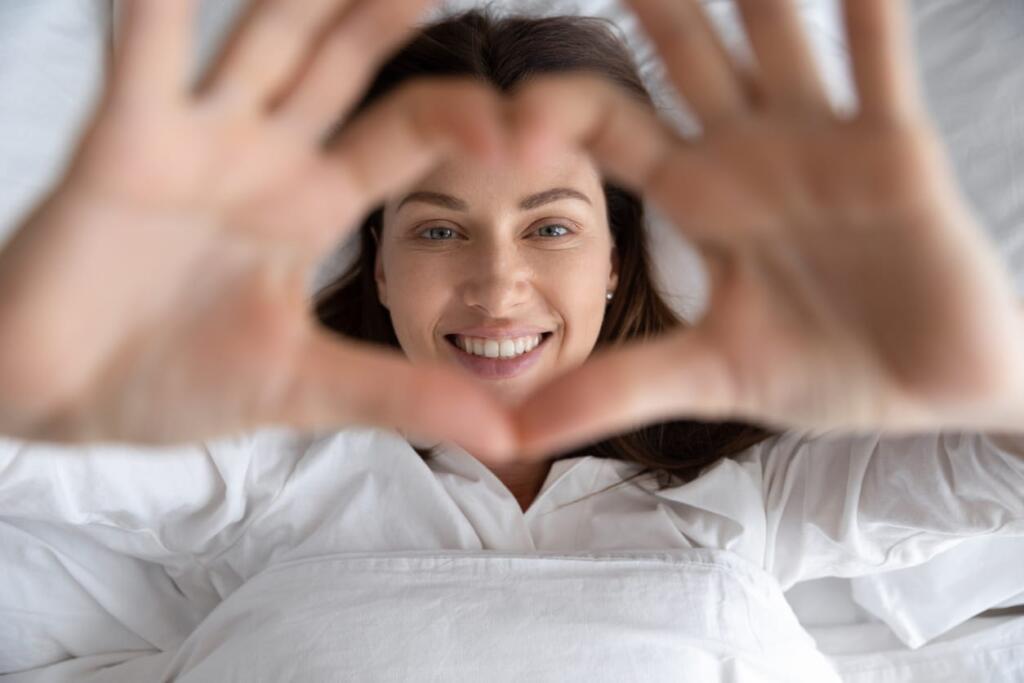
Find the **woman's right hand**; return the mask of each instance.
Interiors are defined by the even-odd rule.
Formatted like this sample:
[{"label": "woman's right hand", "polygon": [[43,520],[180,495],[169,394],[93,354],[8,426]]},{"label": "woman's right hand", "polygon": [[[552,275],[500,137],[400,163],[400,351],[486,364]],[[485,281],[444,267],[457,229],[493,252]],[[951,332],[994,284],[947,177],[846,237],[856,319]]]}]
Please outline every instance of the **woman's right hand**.
[{"label": "woman's right hand", "polygon": [[462,82],[412,83],[348,125],[327,147],[323,134],[353,106],[379,63],[403,38],[426,0],[264,0],[254,3],[226,50],[198,87],[189,87],[190,37],[198,0],[128,0],[123,19],[124,36],[102,104],[61,183],[20,228],[0,257],[0,432],[20,438],[65,442],[126,441],[155,444],[199,440],[272,424],[315,429],[354,423],[403,428],[421,436],[452,439],[484,457],[510,449],[514,434],[499,403],[471,380],[438,368],[410,366],[401,356],[335,337],[315,323],[306,287],[315,266],[373,205],[453,152],[491,158],[502,146],[499,97],[482,87]]}]

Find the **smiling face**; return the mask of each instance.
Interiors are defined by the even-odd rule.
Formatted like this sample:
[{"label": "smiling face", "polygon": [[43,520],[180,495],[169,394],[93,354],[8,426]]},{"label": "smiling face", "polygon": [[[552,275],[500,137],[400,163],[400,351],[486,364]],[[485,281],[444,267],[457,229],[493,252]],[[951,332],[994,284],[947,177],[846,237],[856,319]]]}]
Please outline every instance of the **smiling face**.
[{"label": "smiling face", "polygon": [[381,303],[388,308],[395,333],[407,357],[414,362],[437,361],[462,368],[492,386],[499,396],[514,402],[555,375],[582,364],[594,348],[605,315],[607,293],[614,290],[618,281],[617,259],[609,226],[601,178],[585,155],[567,156],[557,164],[527,173],[511,168],[494,169],[463,160],[446,163],[407,192],[385,204],[375,275]]}]

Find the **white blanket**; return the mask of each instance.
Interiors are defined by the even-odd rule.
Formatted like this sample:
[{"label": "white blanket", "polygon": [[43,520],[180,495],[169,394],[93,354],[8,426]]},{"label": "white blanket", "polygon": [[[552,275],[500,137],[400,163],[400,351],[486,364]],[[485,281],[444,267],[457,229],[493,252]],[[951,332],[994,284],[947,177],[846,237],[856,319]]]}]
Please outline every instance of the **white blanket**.
[{"label": "white blanket", "polygon": [[566,681],[617,683],[623,681],[724,681],[828,683],[839,679],[796,622],[779,591],[767,577],[732,554],[691,550],[677,553],[572,556],[481,554],[435,554],[328,558],[280,565],[252,579],[191,636],[165,672],[183,683],[213,681],[284,681]]}]

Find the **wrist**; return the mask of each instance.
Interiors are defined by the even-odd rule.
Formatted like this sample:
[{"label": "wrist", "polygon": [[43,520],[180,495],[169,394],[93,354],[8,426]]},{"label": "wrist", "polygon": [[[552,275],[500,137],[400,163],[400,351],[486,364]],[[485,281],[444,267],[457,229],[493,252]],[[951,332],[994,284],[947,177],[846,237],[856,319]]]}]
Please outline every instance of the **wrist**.
[{"label": "wrist", "polygon": [[1021,359],[1016,365],[1012,374],[1016,378],[1013,382],[1008,403],[1003,414],[998,417],[993,432],[1017,435],[1024,435],[1024,299],[1018,305],[1017,345],[1020,351],[1017,357]]}]

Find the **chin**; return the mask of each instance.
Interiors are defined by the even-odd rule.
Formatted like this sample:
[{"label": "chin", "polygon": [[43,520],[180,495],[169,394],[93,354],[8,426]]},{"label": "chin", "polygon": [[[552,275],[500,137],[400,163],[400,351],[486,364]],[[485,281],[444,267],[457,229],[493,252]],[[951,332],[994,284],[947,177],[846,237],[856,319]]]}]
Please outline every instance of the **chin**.
[{"label": "chin", "polygon": [[530,395],[542,383],[538,382],[520,382],[510,386],[499,386],[495,388],[495,392],[507,403],[512,404],[517,404]]}]

